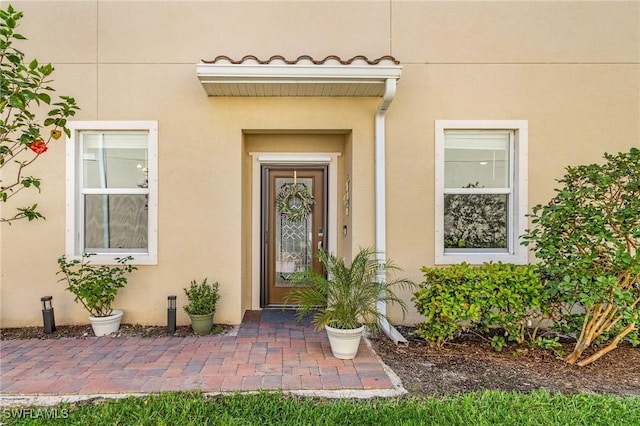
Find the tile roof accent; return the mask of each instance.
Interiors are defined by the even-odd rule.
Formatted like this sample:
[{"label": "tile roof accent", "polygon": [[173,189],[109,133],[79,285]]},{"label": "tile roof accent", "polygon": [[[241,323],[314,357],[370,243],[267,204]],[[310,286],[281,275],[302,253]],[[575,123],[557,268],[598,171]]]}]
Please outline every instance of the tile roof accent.
[{"label": "tile roof accent", "polygon": [[383,96],[388,79],[399,80],[403,68],[393,56],[384,56],[372,61],[361,55],[344,60],[332,54],[321,60],[315,60],[310,56],[304,55],[292,60],[286,60],[282,55],[275,55],[266,60],[262,60],[253,55],[248,55],[239,60],[234,60],[227,56],[221,55],[210,61],[202,61],[196,65],[196,74],[208,96],[221,97],[376,97]]},{"label": "tile roof accent", "polygon": [[384,62],[391,62],[396,65],[401,64],[394,56],[386,55],[376,59],[371,60],[363,55],[357,55],[349,59],[343,59],[336,55],[330,55],[321,60],[317,60],[308,55],[302,55],[293,60],[287,60],[283,55],[274,55],[266,60],[262,60],[253,55],[246,55],[239,60],[235,60],[225,55],[220,55],[211,60],[202,60],[203,63],[210,64],[220,64],[224,63],[233,64],[259,64],[263,65],[272,64],[285,64],[289,65],[304,64],[325,65],[338,64],[345,65],[360,64],[377,65]]}]

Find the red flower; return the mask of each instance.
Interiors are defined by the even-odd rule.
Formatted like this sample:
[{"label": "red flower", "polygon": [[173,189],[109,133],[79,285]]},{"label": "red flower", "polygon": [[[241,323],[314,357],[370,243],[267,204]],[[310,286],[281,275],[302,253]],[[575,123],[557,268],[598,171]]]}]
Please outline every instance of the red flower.
[{"label": "red flower", "polygon": [[40,140],[41,141],[36,141],[32,143],[29,147],[31,150],[37,154],[39,154],[43,153],[47,151],[47,147],[44,141]]}]

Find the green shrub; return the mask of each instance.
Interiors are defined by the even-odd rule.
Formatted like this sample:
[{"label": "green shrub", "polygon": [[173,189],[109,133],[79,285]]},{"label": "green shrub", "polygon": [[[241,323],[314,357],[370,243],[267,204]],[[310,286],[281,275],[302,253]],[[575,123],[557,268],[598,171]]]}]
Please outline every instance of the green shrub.
[{"label": "green shrub", "polygon": [[[535,339],[535,332],[528,336],[528,326],[531,320],[542,318],[542,312],[545,305],[544,289],[532,266],[497,263],[486,263],[478,267],[464,263],[445,267],[422,268],[425,279],[420,285],[420,289],[414,293],[413,300],[418,311],[428,319],[417,326],[417,333],[435,346],[440,346],[464,330],[474,330],[487,331],[491,328],[501,329],[508,340],[523,343],[528,339]],[[499,338],[492,340],[494,348],[501,349],[505,342]]]},{"label": "green shrub", "polygon": [[219,283],[217,282],[209,284],[206,277],[199,285],[196,280],[192,280],[189,288],[184,288],[184,290],[188,300],[188,304],[183,307],[184,311],[188,314],[195,315],[207,315],[213,313],[215,313],[217,301],[219,300]]},{"label": "green shrub", "polygon": [[[533,227],[523,237],[525,243],[531,245],[540,261],[538,266],[541,276],[553,297],[554,318],[564,331],[575,334],[577,338],[573,352],[566,357],[567,362],[584,366],[612,350],[625,338],[636,345],[640,343],[640,234],[640,150],[632,147],[629,152],[604,155],[605,163],[567,167],[565,176],[559,180],[561,186],[548,204],[535,206],[531,215]],[[582,359],[583,353],[593,345],[597,351]]]},{"label": "green shrub", "polygon": [[82,254],[82,260],[77,259],[69,260],[63,255],[57,260],[60,270],[56,273],[64,276],[58,281],[66,281],[68,291],[75,295],[75,301],[82,304],[92,317],[105,317],[111,315],[112,311],[111,306],[119,290],[127,284],[128,280],[127,275],[138,268],[126,263],[134,259],[130,256],[123,258],[116,258],[118,265],[92,265],[89,259],[92,254]]}]

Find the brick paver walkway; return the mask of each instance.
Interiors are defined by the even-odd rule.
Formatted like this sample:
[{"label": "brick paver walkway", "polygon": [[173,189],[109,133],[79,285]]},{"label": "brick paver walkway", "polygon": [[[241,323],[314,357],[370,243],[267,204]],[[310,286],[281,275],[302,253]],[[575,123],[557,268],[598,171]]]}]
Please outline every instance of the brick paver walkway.
[{"label": "brick paver walkway", "polygon": [[230,391],[281,390],[371,390],[394,389],[392,381],[371,349],[363,341],[354,360],[341,360],[332,356],[326,334],[316,332],[308,325],[298,325],[280,311],[248,312],[236,336],[176,337],[150,338],[110,338],[26,340],[0,340],[0,395],[78,395],[198,390],[207,392]]}]

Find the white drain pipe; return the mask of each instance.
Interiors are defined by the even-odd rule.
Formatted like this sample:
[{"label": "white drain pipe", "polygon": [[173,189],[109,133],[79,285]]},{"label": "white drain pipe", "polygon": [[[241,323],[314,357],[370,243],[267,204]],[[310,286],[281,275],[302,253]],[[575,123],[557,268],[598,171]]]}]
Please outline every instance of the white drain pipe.
[{"label": "white drain pipe", "polygon": [[[394,78],[387,78],[385,82],[385,90],[375,115],[375,229],[376,259],[378,263],[386,263],[386,176],[385,143],[385,114],[394,98],[396,93],[397,80]],[[397,344],[408,344],[405,338],[385,319],[382,320],[382,328],[389,338]],[[383,268],[379,268],[377,274],[377,282],[386,282],[386,274]],[[377,303],[377,311],[386,316],[386,302],[382,301]]]}]

